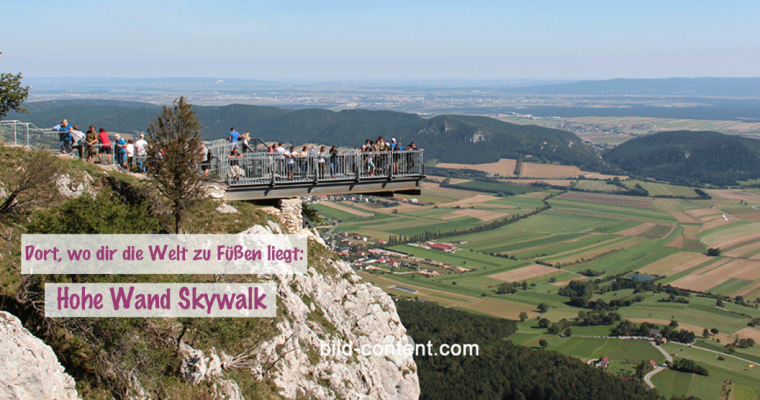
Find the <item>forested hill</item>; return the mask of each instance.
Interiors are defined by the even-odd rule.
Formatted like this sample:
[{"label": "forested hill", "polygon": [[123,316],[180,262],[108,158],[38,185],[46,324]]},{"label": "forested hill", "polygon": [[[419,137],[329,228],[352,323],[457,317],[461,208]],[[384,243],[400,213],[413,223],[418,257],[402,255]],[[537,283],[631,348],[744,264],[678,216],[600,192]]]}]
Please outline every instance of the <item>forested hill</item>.
[{"label": "forested hill", "polygon": [[760,140],[727,135],[715,132],[693,131],[675,131],[655,134],[632,139],[607,152],[605,159],[640,177],[648,177],[683,184],[735,185],[740,180],[760,178]]},{"label": "forested hill", "polygon": [[502,158],[519,158],[530,154],[534,159],[578,166],[583,169],[596,170],[605,170],[610,169],[597,154],[595,150],[576,135],[569,132],[532,125],[517,125],[486,117],[451,115],[433,117],[411,131],[411,139],[416,141],[419,147],[424,148],[427,155],[446,161],[465,163],[477,163],[494,162]]},{"label": "forested hill", "polygon": [[515,345],[504,339],[515,332],[516,326],[514,321],[478,315],[433,304],[413,301],[398,301],[396,305],[400,319],[415,342],[425,344],[431,341],[434,350],[441,344],[476,344],[480,346],[478,356],[447,357],[415,355],[420,383],[421,399],[568,399],[628,399],[647,400],[664,399],[656,389],[648,391],[643,384],[625,381],[601,370],[587,365],[577,359],[555,352]]},{"label": "forested hill", "polygon": [[[241,132],[250,131],[252,136],[268,142],[282,142],[295,144],[312,143],[342,146],[361,146],[365,139],[396,138],[405,146],[414,140],[419,148],[425,149],[425,157],[447,162],[473,163],[494,162],[502,158],[518,158],[529,154],[536,160],[578,166],[586,170],[607,172],[613,170],[601,158],[594,149],[573,133],[535,126],[517,125],[486,117],[447,115],[425,119],[416,114],[373,110],[345,110],[337,112],[321,109],[288,110],[279,108],[235,104],[226,106],[193,106],[205,130],[202,137],[207,140],[227,137],[231,126]],[[161,107],[152,104],[93,100],[27,102],[30,114],[21,115],[13,114],[8,118],[29,121],[40,127],[52,127],[66,117],[71,124],[83,128],[92,125],[114,132],[132,133],[146,130],[148,125],[159,112]]]}]

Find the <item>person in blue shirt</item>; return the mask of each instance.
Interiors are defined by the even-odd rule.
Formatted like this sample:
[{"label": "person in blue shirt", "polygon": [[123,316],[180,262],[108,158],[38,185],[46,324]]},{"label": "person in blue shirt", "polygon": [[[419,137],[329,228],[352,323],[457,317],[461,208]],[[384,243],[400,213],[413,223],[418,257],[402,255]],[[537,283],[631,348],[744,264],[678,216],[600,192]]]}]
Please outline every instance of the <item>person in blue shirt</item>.
[{"label": "person in blue shirt", "polygon": [[233,143],[237,143],[239,140],[239,136],[240,136],[239,132],[236,131],[234,127],[232,127],[231,130],[230,134],[228,138],[229,142]]},{"label": "person in blue shirt", "polygon": [[72,153],[72,145],[71,126],[69,126],[65,118],[58,127],[59,136],[61,147],[61,153]]},{"label": "person in blue shirt", "polygon": [[116,142],[116,146],[118,150],[117,157],[117,165],[124,169],[127,169],[126,164],[126,148],[127,142],[122,138],[121,138],[119,134],[115,134]]}]

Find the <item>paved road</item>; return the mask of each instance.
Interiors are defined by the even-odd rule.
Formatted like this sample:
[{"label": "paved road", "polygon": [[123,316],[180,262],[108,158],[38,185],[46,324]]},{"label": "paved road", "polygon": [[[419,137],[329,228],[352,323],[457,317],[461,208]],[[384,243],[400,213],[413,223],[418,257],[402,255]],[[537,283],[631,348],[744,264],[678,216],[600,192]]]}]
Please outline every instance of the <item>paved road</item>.
[{"label": "paved road", "polygon": [[759,366],[760,366],[760,364],[756,362],[752,361],[736,356],[718,351],[713,350],[700,347],[696,346],[691,346],[680,343],[674,342],[670,342],[672,343],[684,346],[692,347],[692,348],[701,350],[717,354],[726,357],[731,357],[736,359],[742,361]]},{"label": "paved road", "polygon": [[[661,371],[665,369],[665,368],[661,366],[657,366],[654,370],[647,374],[644,378],[645,383],[647,384],[650,389],[656,387],[652,384],[651,379],[652,377]],[[654,342],[650,342],[653,346],[663,354],[668,362],[672,362],[673,360],[671,356],[660,346],[656,345]]]},{"label": "paved road", "polygon": [[664,367],[660,366],[658,366],[644,377],[644,380],[646,384],[650,389],[654,389],[656,387],[651,383],[651,378],[658,373],[665,369]]}]

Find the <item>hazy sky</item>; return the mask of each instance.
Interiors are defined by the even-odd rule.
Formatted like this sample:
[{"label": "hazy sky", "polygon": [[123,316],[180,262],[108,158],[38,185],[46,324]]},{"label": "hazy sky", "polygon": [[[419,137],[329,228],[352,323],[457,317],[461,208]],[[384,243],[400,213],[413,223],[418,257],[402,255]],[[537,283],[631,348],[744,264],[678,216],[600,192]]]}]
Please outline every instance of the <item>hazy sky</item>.
[{"label": "hazy sky", "polygon": [[99,0],[36,1],[4,0],[0,4],[0,72],[23,72],[25,77],[208,77],[276,80],[435,79],[587,79],[679,77],[743,77],[760,75],[760,1],[567,1],[334,1],[194,1],[133,0],[118,2]]}]

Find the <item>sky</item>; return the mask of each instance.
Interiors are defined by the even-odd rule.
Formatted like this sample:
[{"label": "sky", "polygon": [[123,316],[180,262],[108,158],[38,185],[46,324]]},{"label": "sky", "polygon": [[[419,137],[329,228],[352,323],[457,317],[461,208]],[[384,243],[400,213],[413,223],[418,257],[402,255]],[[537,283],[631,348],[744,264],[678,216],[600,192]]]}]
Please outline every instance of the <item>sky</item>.
[{"label": "sky", "polygon": [[690,77],[755,77],[760,69],[760,1],[626,1],[464,1],[257,1],[135,0],[116,2],[99,0],[35,1],[0,1],[0,72],[23,73],[25,77],[122,77],[127,78],[202,77],[274,80],[403,80],[407,79],[452,80],[494,80],[527,79],[552,80]]}]

